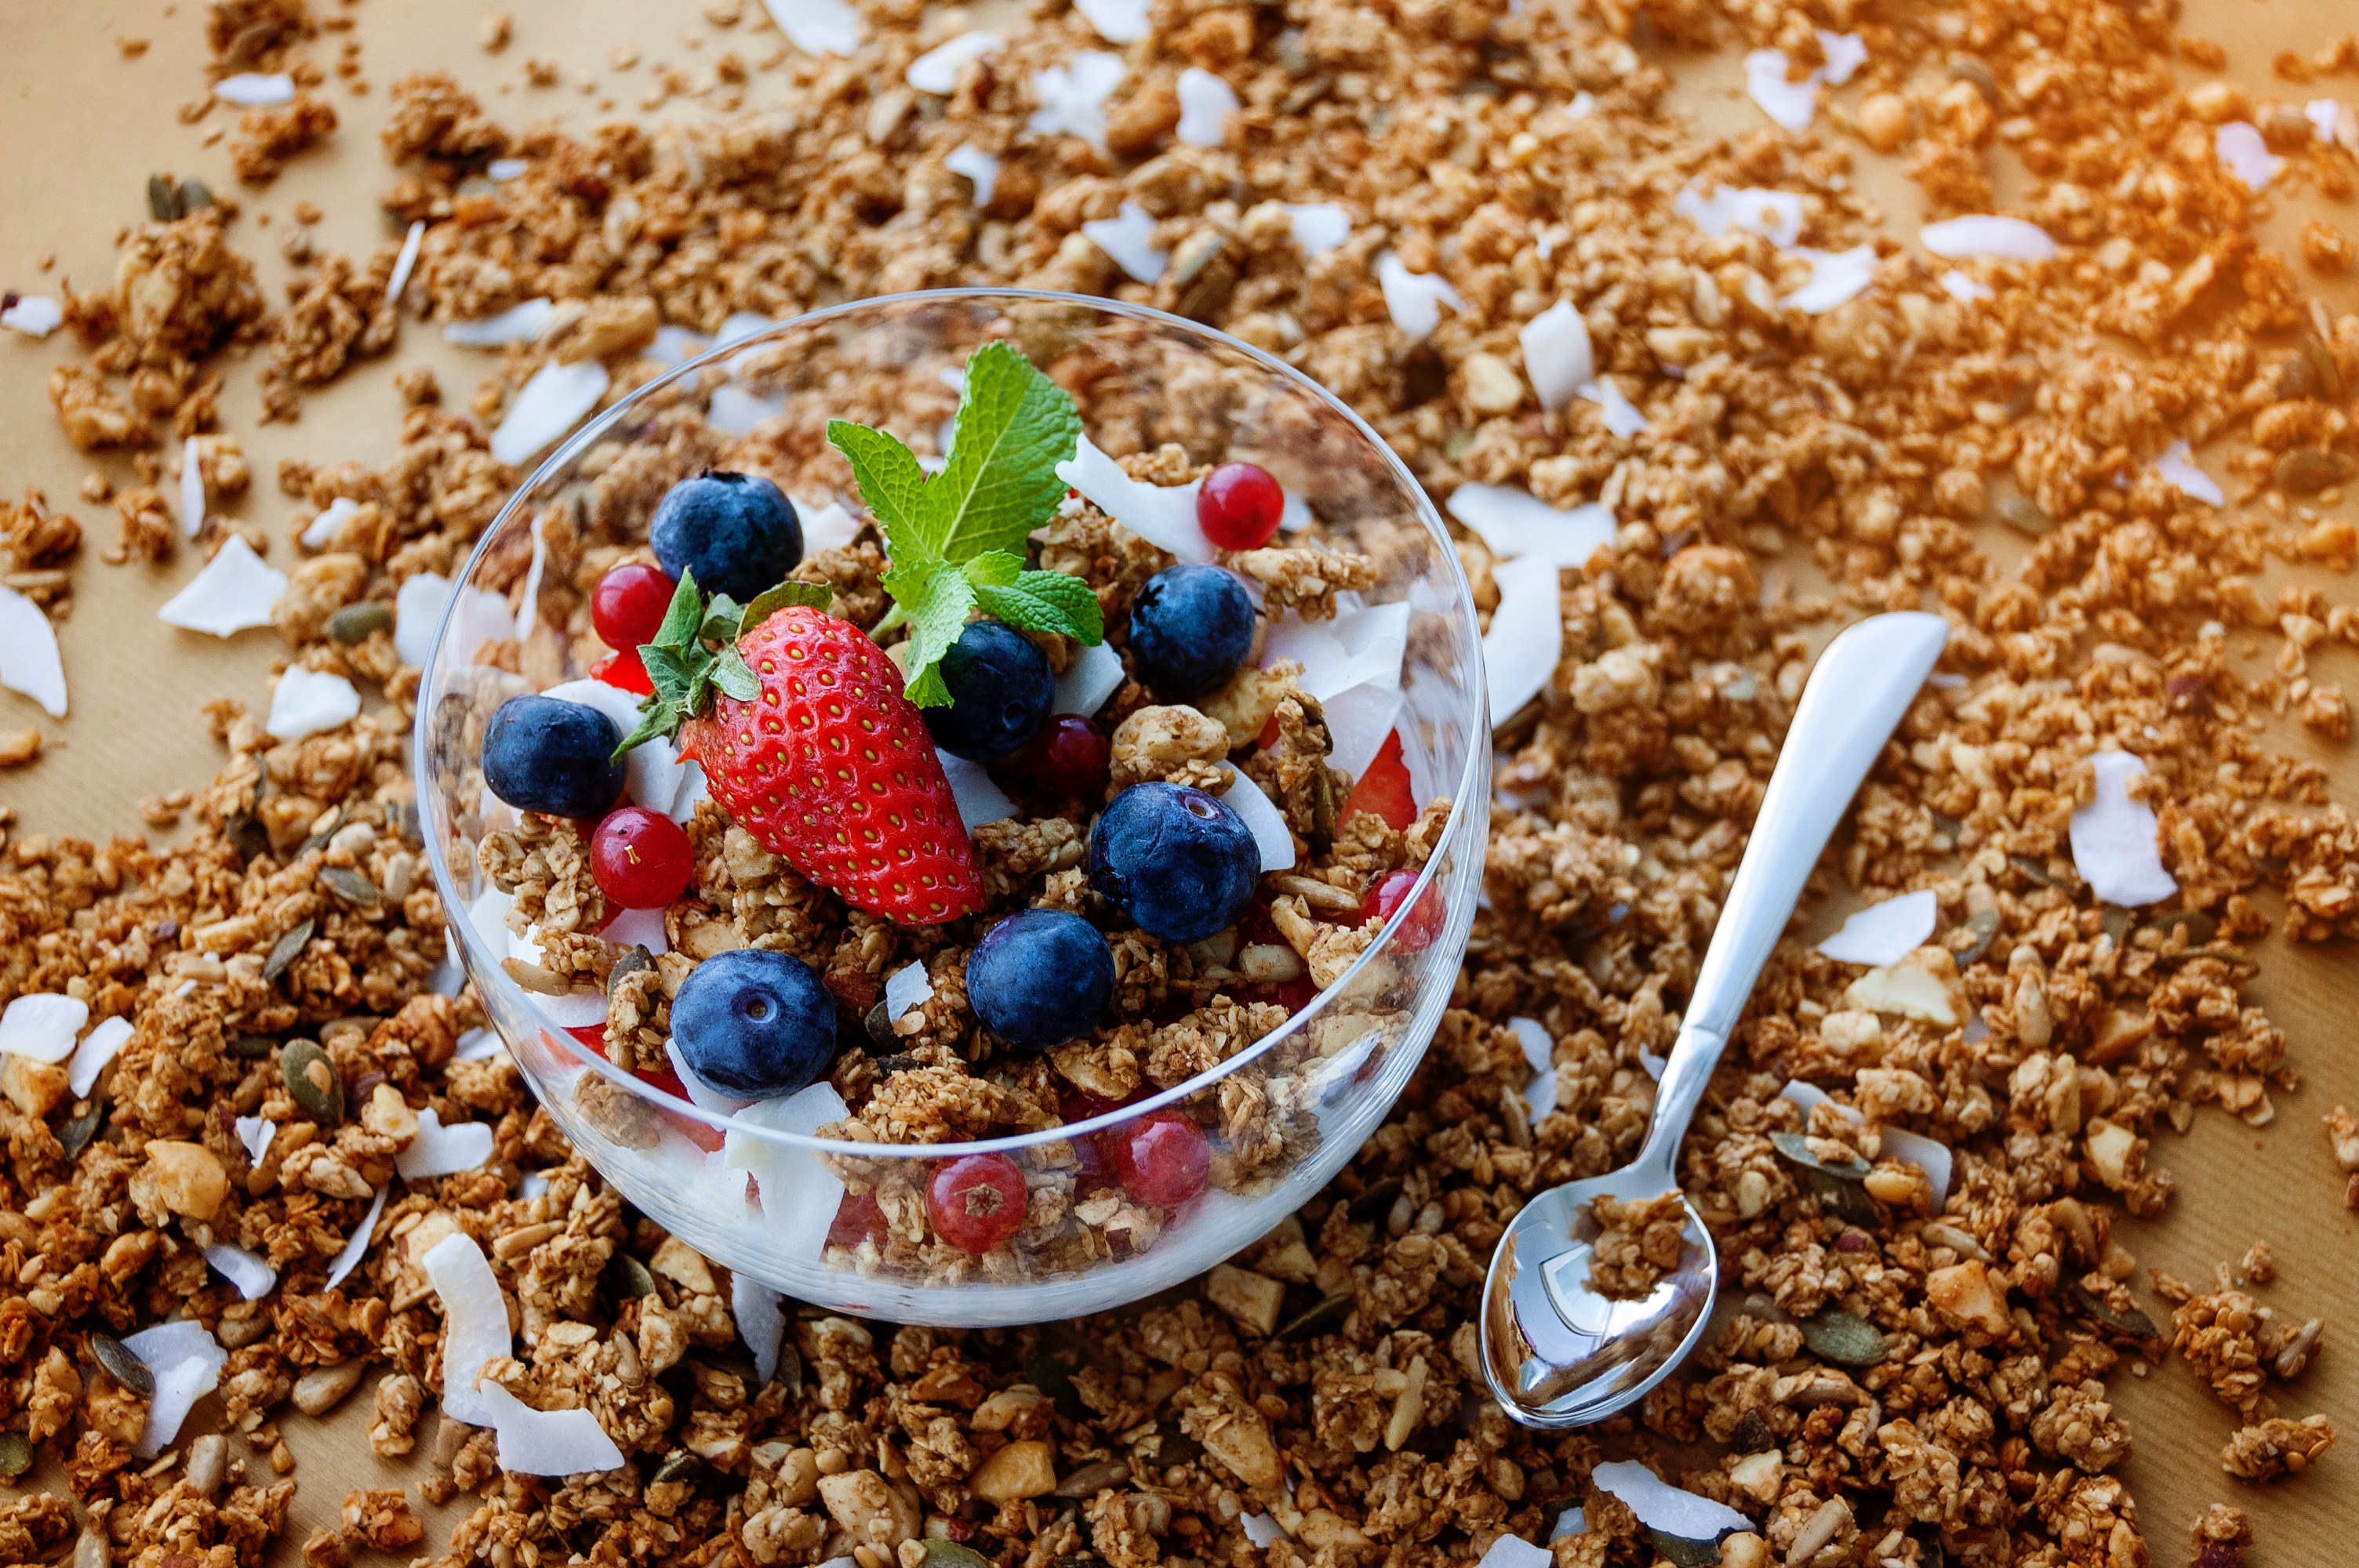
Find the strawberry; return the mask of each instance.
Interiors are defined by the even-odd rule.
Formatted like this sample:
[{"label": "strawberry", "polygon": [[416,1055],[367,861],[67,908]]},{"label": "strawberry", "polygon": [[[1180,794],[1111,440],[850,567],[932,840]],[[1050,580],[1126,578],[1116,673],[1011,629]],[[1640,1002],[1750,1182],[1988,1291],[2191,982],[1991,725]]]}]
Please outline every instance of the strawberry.
[{"label": "strawberry", "polygon": [[908,925],[936,924],[979,911],[984,899],[969,838],[919,708],[903,695],[903,672],[855,625],[798,603],[773,611],[736,640],[735,649],[760,688],[746,699],[715,688],[710,710],[688,719],[681,729],[682,754],[702,762],[712,794],[758,842],[853,905]]}]

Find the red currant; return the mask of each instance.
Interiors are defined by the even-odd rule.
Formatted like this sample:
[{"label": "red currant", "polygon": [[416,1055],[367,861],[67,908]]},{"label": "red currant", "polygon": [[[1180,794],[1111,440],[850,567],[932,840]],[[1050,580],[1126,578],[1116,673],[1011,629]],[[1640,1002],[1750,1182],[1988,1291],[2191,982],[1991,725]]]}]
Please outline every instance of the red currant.
[{"label": "red currant", "polygon": [[599,823],[591,838],[591,858],[593,878],[605,896],[625,909],[656,909],[669,906],[686,888],[694,871],[694,853],[683,827],[665,815],[638,806],[625,806],[611,813]]},{"label": "red currant", "polygon": [[1110,741],[1087,717],[1060,713],[1049,719],[1019,754],[1020,771],[1062,796],[1085,799],[1102,792],[1109,778]]},{"label": "red currant", "polygon": [[1165,1207],[1178,1206],[1196,1195],[1204,1187],[1211,1162],[1211,1148],[1203,1132],[1193,1120],[1175,1111],[1159,1109],[1102,1135],[1110,1164],[1130,1195],[1140,1203]]},{"label": "red currant", "polygon": [[826,1236],[828,1245],[851,1249],[871,1238],[882,1238],[887,1227],[880,1207],[873,1193],[864,1193],[856,1195],[846,1194]]},{"label": "red currant", "polygon": [[608,654],[592,666],[591,673],[592,678],[639,696],[652,695],[653,687],[636,647],[620,650]]},{"label": "red currant", "polygon": [[1218,547],[1233,550],[1252,550],[1266,545],[1278,528],[1285,503],[1282,487],[1267,470],[1253,463],[1233,462],[1218,466],[1203,481],[1197,501],[1198,522],[1208,538]]},{"label": "red currant", "polygon": [[1354,784],[1337,820],[1347,823],[1354,813],[1366,812],[1377,816],[1397,831],[1404,831],[1414,822],[1417,814],[1410,776],[1402,758],[1402,742],[1397,730],[1390,733],[1375,757]]},{"label": "red currant", "polygon": [[654,640],[677,587],[659,568],[642,562],[625,562],[612,568],[600,579],[593,590],[592,603],[592,625],[600,638],[610,647],[619,651],[633,650]]},{"label": "red currant", "polygon": [[[1404,955],[1419,952],[1429,946],[1440,931],[1443,911],[1436,891],[1430,888],[1399,928],[1394,939],[1394,947]],[[1405,869],[1387,873],[1371,888],[1364,904],[1363,919],[1389,922],[1411,893],[1419,873]]]},{"label": "red currant", "polygon": [[1278,982],[1270,988],[1270,999],[1286,1008],[1289,1016],[1299,1012],[1314,1000],[1319,990],[1317,984],[1306,974],[1286,981]]},{"label": "red currant", "polygon": [[1023,1176],[1014,1161],[1003,1153],[984,1153],[964,1156],[940,1165],[929,1183],[927,1195],[929,1217],[938,1235],[957,1248],[975,1254],[988,1251],[1011,1238],[1025,1222],[1028,1201]]}]

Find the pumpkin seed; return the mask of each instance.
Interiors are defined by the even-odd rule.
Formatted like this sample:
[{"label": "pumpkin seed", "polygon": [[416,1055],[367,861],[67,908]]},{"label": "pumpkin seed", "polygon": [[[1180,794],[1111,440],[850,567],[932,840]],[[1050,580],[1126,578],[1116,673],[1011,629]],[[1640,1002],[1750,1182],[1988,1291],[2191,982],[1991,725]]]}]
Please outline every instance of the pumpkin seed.
[{"label": "pumpkin seed", "polygon": [[1190,1463],[1201,1458],[1204,1451],[1200,1443],[1183,1433],[1175,1431],[1162,1433],[1156,1439],[1155,1464],[1164,1467]]},{"label": "pumpkin seed", "polygon": [[92,1331],[89,1336],[89,1347],[99,1365],[119,1384],[142,1399],[152,1399],[155,1392],[155,1381],[151,1369],[120,1341],[101,1331]]},{"label": "pumpkin seed", "polygon": [[993,1562],[973,1548],[960,1543],[939,1538],[927,1538],[923,1543],[923,1568],[994,1568]]},{"label": "pumpkin seed", "polygon": [[1996,514],[2003,523],[2027,535],[2038,536],[2052,533],[2056,526],[2054,519],[2029,499],[2019,496],[2006,496],[1996,503]]},{"label": "pumpkin seed", "polygon": [[874,1058],[875,1065],[879,1074],[888,1077],[896,1074],[914,1070],[925,1065],[923,1059],[904,1054]]},{"label": "pumpkin seed", "polygon": [[364,873],[350,868],[332,866],[321,871],[321,878],[336,895],[347,903],[361,908],[375,908],[381,901],[381,895],[375,884]]},{"label": "pumpkin seed", "polygon": [[1677,1568],[1707,1568],[1723,1561],[1717,1540],[1686,1540],[1660,1530],[1649,1528],[1648,1533],[1658,1552]]},{"label": "pumpkin seed", "polygon": [[2053,887],[2058,885],[2054,878],[2050,876],[2043,866],[2027,856],[2019,855],[2010,855],[2007,861],[2012,868],[2038,885],[2045,887]]},{"label": "pumpkin seed", "polygon": [[617,957],[613,965],[606,986],[606,992],[610,999],[615,994],[622,981],[631,975],[654,968],[653,957],[645,946],[635,946],[632,949]]},{"label": "pumpkin seed", "polygon": [[705,1465],[701,1458],[691,1451],[683,1448],[672,1450],[666,1457],[654,1474],[653,1480],[658,1484],[696,1479],[704,1470]]},{"label": "pumpkin seed", "polygon": [[603,1271],[603,1282],[617,1301],[641,1299],[655,1295],[656,1286],[653,1275],[640,1260],[625,1253],[616,1253]]},{"label": "pumpkin seed", "polygon": [[2125,941],[2135,917],[2134,913],[2127,908],[2111,903],[2101,903],[2101,929],[2118,946]]},{"label": "pumpkin seed", "polygon": [[803,1370],[799,1351],[790,1337],[781,1340],[774,1379],[783,1386],[789,1399],[799,1398],[803,1388]]},{"label": "pumpkin seed", "polygon": [[392,608],[380,600],[368,600],[348,604],[336,611],[327,622],[327,632],[338,642],[349,644],[362,643],[375,632],[390,629],[393,622]]},{"label": "pumpkin seed", "polygon": [[1475,434],[1472,429],[1460,429],[1451,432],[1445,439],[1444,448],[1446,459],[1453,463],[1462,460],[1473,444]]},{"label": "pumpkin seed", "polygon": [[403,843],[422,845],[421,817],[418,806],[412,801],[396,801],[386,804],[384,818],[386,830]]},{"label": "pumpkin seed", "polygon": [[2184,926],[2187,934],[2187,947],[2195,948],[2209,945],[2217,933],[2217,924],[2213,917],[2202,911],[2182,911],[2158,916],[2149,921],[2144,928],[2169,936],[2177,926]]},{"label": "pumpkin seed", "polygon": [[1340,1292],[1328,1296],[1278,1328],[1277,1336],[1282,1340],[1293,1340],[1305,1337],[1338,1324],[1347,1315],[1353,1298],[1351,1292]]},{"label": "pumpkin seed", "polygon": [[234,1058],[252,1060],[266,1057],[275,1046],[276,1042],[266,1035],[254,1034],[242,1034],[233,1038],[225,1048],[228,1054]]},{"label": "pumpkin seed", "polygon": [[1956,967],[1962,970],[1981,959],[1988,950],[2000,926],[2002,915],[1996,908],[1976,911],[1967,921],[1967,929],[1973,935],[1974,940],[1968,947],[1957,953],[1954,960]]},{"label": "pumpkin seed", "polygon": [[148,177],[146,189],[147,204],[152,219],[160,222],[170,222],[179,216],[178,192],[172,180],[160,173]]},{"label": "pumpkin seed", "polygon": [[56,1135],[67,1159],[74,1159],[95,1135],[104,1119],[103,1101],[94,1095],[78,1102],[72,1110],[59,1125]]},{"label": "pumpkin seed", "polygon": [[1842,1365],[1861,1367],[1871,1366],[1884,1360],[1890,1347],[1885,1336],[1867,1321],[1849,1312],[1830,1310],[1800,1321],[1799,1325],[1808,1346],[1823,1358]]},{"label": "pumpkin seed", "polygon": [[1053,1356],[1044,1354],[1036,1357],[1026,1368],[1026,1380],[1049,1399],[1069,1420],[1084,1422],[1092,1418],[1091,1409],[1081,1398],[1069,1368]]},{"label": "pumpkin seed", "polygon": [[878,1000],[864,1016],[864,1026],[873,1052],[897,1052],[901,1040],[893,1033],[886,1001]]},{"label": "pumpkin seed", "polygon": [[343,1085],[339,1069],[320,1044],[310,1040],[299,1039],[288,1042],[282,1053],[282,1076],[288,1093],[308,1118],[322,1128],[340,1126],[344,1119],[345,1102]]},{"label": "pumpkin seed", "polygon": [[1809,1171],[1848,1182],[1862,1182],[1873,1169],[1864,1159],[1855,1156],[1847,1162],[1838,1163],[1823,1161],[1810,1151],[1808,1139],[1802,1134],[1779,1130],[1771,1134],[1773,1145],[1780,1154]]},{"label": "pumpkin seed", "polygon": [[242,816],[229,825],[228,836],[243,860],[249,862],[268,853],[271,846],[266,828],[253,816]]},{"label": "pumpkin seed", "polygon": [[1364,1220],[1387,1212],[1405,1184],[1400,1177],[1389,1177],[1376,1182],[1348,1201],[1347,1209],[1352,1219]]},{"label": "pumpkin seed", "polygon": [[2332,451],[2323,447],[2309,446],[2290,449],[2278,460],[2274,473],[2276,487],[2288,494],[2306,495],[2347,481],[2359,466],[2348,454]]},{"label": "pumpkin seed", "polygon": [[1729,1441],[1733,1452],[1745,1454],[1760,1453],[1779,1445],[1766,1421],[1757,1411],[1747,1411],[1741,1418]]},{"label": "pumpkin seed", "polygon": [[183,178],[179,183],[176,195],[181,215],[204,208],[215,207],[218,203],[207,186],[195,178]]},{"label": "pumpkin seed", "polygon": [[0,1480],[13,1480],[26,1472],[30,1467],[32,1454],[30,1444],[25,1433],[9,1431],[0,1433]]},{"label": "pumpkin seed", "polygon": [[265,981],[275,979],[303,950],[315,933],[315,921],[306,919],[282,935],[273,946],[266,960],[263,975]]},{"label": "pumpkin seed", "polygon": [[2067,1297],[2073,1308],[2112,1332],[2140,1341],[2158,1340],[2161,1336],[2159,1329],[2147,1314],[2134,1306],[2126,1312],[2116,1311],[2104,1298],[2076,1281],[2067,1287]]}]

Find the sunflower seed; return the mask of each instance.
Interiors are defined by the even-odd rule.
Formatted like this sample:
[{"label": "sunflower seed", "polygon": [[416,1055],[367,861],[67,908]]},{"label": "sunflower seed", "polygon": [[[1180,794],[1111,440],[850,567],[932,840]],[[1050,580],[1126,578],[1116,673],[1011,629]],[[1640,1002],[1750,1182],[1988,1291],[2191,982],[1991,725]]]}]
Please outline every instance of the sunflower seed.
[{"label": "sunflower seed", "polygon": [[390,629],[393,620],[391,608],[380,600],[363,600],[342,607],[330,617],[326,627],[330,635],[339,642],[349,644],[361,643],[376,631]]},{"label": "sunflower seed", "polygon": [[266,958],[262,978],[266,981],[274,979],[301,953],[315,933],[315,922],[307,919],[287,932],[275,943]]},{"label": "sunflower seed", "polygon": [[1085,1465],[1060,1481],[1054,1490],[1054,1496],[1070,1499],[1092,1498],[1103,1488],[1119,1486],[1130,1476],[1130,1466],[1126,1461],[1108,1459]]},{"label": "sunflower seed", "polygon": [[289,1094],[309,1119],[323,1128],[340,1125],[344,1118],[345,1099],[341,1073],[321,1045],[310,1040],[299,1039],[288,1043],[282,1054],[282,1077]]},{"label": "sunflower seed", "polygon": [[2309,446],[2289,449],[2277,462],[2274,476],[2277,488],[2291,495],[2306,495],[2347,481],[2359,466],[2348,454],[2332,451],[2323,447]]},{"label": "sunflower seed", "polygon": [[1830,1310],[1800,1321],[1799,1325],[1808,1347],[1823,1358],[1842,1365],[1864,1367],[1882,1362],[1890,1348],[1886,1336],[1864,1319],[1842,1310]]},{"label": "sunflower seed", "polygon": [[1998,501],[1995,510],[2000,520],[2007,525],[2027,535],[2038,536],[2052,533],[2056,526],[2054,519],[2029,499],[2019,496],[2006,496]]},{"label": "sunflower seed", "polygon": [[89,1335],[89,1346],[99,1366],[125,1389],[143,1399],[153,1399],[155,1383],[151,1368],[117,1339],[103,1332],[93,1331]]},{"label": "sunflower seed", "polygon": [[321,879],[338,897],[357,907],[373,909],[381,902],[381,895],[375,884],[363,873],[349,868],[332,866],[321,871]]}]

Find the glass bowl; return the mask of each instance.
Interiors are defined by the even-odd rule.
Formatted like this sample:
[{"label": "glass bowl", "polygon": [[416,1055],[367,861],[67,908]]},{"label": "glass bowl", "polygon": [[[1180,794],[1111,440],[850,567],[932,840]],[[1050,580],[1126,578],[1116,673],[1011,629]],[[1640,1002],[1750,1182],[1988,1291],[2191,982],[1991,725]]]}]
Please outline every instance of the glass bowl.
[{"label": "glass bowl", "polygon": [[[729,341],[647,383],[561,444],[510,500],[479,544],[446,611],[421,677],[413,756],[432,873],[492,1024],[556,1123],[633,1205],[710,1259],[800,1301],[897,1322],[982,1326],[1071,1317],[1138,1299],[1192,1276],[1266,1234],[1326,1183],[1379,1123],[1411,1076],[1448,1003],[1477,899],[1487,825],[1490,757],[1480,633],[1467,584],[1446,530],[1406,467],[1352,410],[1281,361],[1184,319],[1101,299],[1021,291],[941,290],[834,307]],[[1276,474],[1326,542],[1368,552],[1379,573],[1362,603],[1409,607],[1396,720],[1419,805],[1445,795],[1453,805],[1415,889],[1375,941],[1279,1028],[1191,1078],[1085,1120],[978,1141],[898,1144],[821,1138],[792,1098],[741,1109],[698,1089],[692,1101],[616,1066],[567,1030],[595,1035],[599,994],[544,995],[501,917],[507,899],[486,881],[477,846],[516,815],[484,790],[477,755],[488,716],[509,696],[582,678],[563,624],[580,596],[541,557],[643,544],[652,506],[670,483],[726,453],[728,462],[777,478],[818,535],[850,526],[828,503],[859,509],[848,470],[822,443],[829,416],[885,425],[923,456],[935,451],[968,353],[992,338],[1008,338],[1077,395],[1087,435],[1114,456],[1177,442],[1194,462],[1249,459]],[[929,1234],[922,1195],[941,1162],[986,1152],[1012,1158],[1027,1186],[1027,1219],[1016,1238],[984,1254],[960,1253]],[[1089,1173],[1100,1151],[1151,1114],[1195,1119],[1212,1151],[1207,1185],[1176,1206],[1160,1207]]]}]

